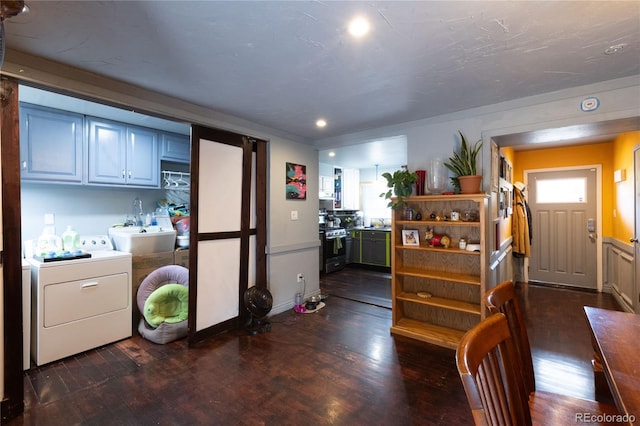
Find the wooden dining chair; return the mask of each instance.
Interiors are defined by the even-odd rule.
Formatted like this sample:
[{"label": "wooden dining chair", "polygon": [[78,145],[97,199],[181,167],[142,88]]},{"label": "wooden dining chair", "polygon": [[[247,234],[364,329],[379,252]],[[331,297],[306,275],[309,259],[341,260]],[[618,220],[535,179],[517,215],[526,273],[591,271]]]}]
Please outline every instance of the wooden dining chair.
[{"label": "wooden dining chair", "polygon": [[516,353],[518,357],[525,388],[529,394],[536,391],[535,380],[531,350],[527,331],[519,301],[516,295],[514,286],[511,281],[505,281],[485,293],[484,297],[486,306],[490,313],[503,313],[507,320],[510,332],[515,341]]},{"label": "wooden dining chair", "polygon": [[[490,313],[501,313],[505,314],[509,325],[510,331],[515,341],[517,355],[520,360],[521,372],[526,389],[530,394],[536,391],[534,371],[529,339],[521,307],[515,291],[515,287],[512,281],[505,281],[485,293],[485,304]],[[601,366],[599,359],[593,358],[592,363],[594,374],[594,385],[596,400],[608,402],[612,401],[612,397]]]},{"label": "wooden dining chair", "polygon": [[488,317],[466,333],[461,340],[456,352],[457,367],[476,425],[532,425],[531,415],[528,406],[528,395],[517,373],[518,362],[505,314],[496,314]]},{"label": "wooden dining chair", "polygon": [[588,422],[599,420],[604,424],[613,416],[619,413],[615,407],[607,404],[572,397],[541,392],[528,393],[521,376],[519,361],[506,316],[500,312],[486,318],[466,333],[461,340],[456,351],[457,368],[471,409],[475,425],[491,426],[496,425],[514,426],[571,424],[583,422],[588,415]]}]

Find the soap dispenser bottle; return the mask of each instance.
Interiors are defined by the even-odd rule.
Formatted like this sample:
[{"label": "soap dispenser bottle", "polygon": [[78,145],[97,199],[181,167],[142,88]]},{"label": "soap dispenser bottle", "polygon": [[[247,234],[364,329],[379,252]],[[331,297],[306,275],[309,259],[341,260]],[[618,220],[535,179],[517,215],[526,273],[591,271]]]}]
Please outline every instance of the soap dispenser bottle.
[{"label": "soap dispenser bottle", "polygon": [[133,202],[132,210],[134,225],[137,226],[142,226],[143,224],[143,213],[142,200],[138,197],[136,197]]},{"label": "soap dispenser bottle", "polygon": [[65,231],[62,235],[63,246],[63,250],[72,252],[78,249],[80,245],[80,240],[79,235],[69,224]]}]

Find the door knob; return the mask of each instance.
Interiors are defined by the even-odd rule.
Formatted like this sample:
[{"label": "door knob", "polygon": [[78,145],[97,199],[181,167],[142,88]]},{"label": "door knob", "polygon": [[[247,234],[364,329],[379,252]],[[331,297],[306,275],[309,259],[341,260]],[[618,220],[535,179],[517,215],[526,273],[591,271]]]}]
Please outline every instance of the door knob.
[{"label": "door knob", "polygon": [[633,243],[637,243],[639,242],[638,238],[630,238],[630,242]]}]

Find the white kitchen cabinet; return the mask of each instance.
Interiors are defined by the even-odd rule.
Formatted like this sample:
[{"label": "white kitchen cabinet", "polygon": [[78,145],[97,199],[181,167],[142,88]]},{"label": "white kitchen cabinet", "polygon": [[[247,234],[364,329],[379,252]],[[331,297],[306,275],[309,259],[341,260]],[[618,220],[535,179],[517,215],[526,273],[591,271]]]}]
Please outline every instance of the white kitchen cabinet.
[{"label": "white kitchen cabinet", "polygon": [[160,161],[158,147],[158,132],[151,129],[144,128],[92,117],[88,117],[88,184],[126,185],[131,186],[160,188]]},{"label": "white kitchen cabinet", "polygon": [[160,135],[161,148],[160,155],[161,160],[182,163],[190,163],[190,140],[189,136],[179,134],[162,132]]},{"label": "white kitchen cabinet", "polygon": [[358,169],[344,168],[342,170],[342,209],[347,210],[360,210],[360,175]]},{"label": "white kitchen cabinet", "polygon": [[333,176],[320,176],[319,181],[319,199],[325,199],[332,200],[334,197],[334,180]]},{"label": "white kitchen cabinet", "polygon": [[83,115],[25,103],[20,103],[20,139],[21,179],[27,181],[70,183],[82,184],[83,179],[83,127],[84,119]]}]

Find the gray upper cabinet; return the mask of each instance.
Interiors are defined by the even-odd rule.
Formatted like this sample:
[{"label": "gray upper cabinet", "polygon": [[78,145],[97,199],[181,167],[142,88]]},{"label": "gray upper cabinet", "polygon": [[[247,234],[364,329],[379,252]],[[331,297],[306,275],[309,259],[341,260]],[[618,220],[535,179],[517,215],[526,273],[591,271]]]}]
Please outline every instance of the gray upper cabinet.
[{"label": "gray upper cabinet", "polygon": [[119,123],[88,117],[88,183],[122,184],[126,184],[126,127]]},{"label": "gray upper cabinet", "polygon": [[190,140],[189,136],[172,133],[161,133],[160,137],[161,145],[161,160],[182,163],[190,163]]},{"label": "gray upper cabinet", "polygon": [[87,117],[88,137],[88,184],[122,185],[159,188],[160,183],[158,143],[158,132],[151,129],[129,125],[93,117]]},{"label": "gray upper cabinet", "polygon": [[128,126],[127,131],[127,183],[131,185],[144,186],[160,188],[160,164],[158,146],[158,132],[145,128]]},{"label": "gray upper cabinet", "polygon": [[83,127],[84,115],[29,104],[21,102],[20,109],[20,135],[21,179],[28,181],[53,182],[83,184]]}]

